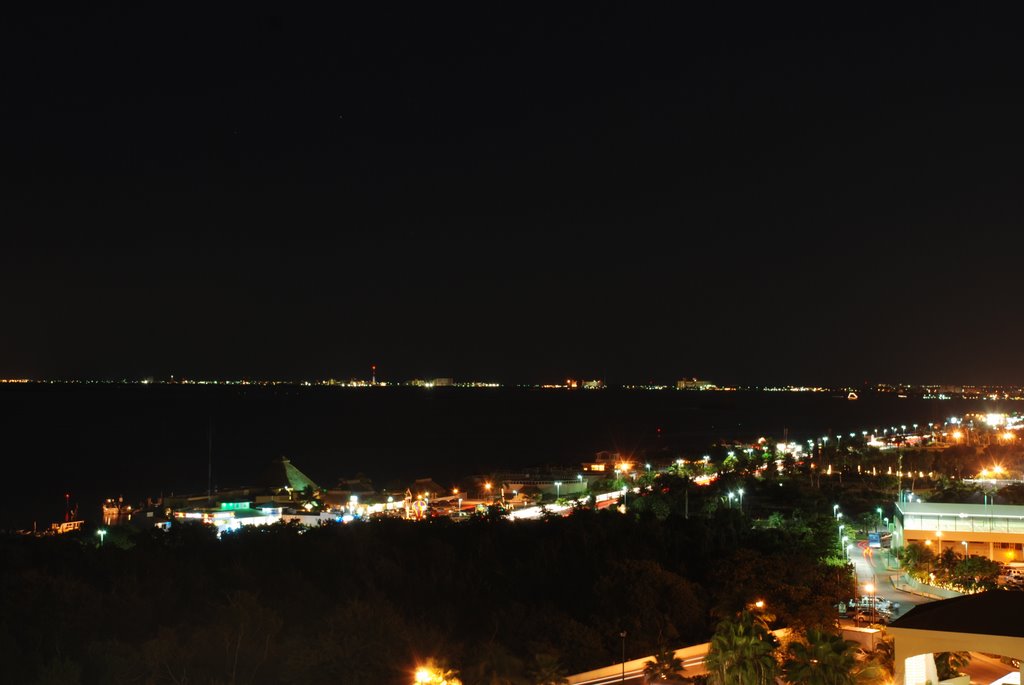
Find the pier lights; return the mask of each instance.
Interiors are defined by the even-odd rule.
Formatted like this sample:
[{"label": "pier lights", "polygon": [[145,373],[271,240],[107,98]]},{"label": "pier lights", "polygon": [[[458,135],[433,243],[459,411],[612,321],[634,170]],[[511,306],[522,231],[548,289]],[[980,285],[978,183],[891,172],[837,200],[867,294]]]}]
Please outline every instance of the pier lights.
[{"label": "pier lights", "polygon": [[104,540],[106,535],[108,531],[105,529],[101,528],[97,530],[97,535],[99,536],[100,540],[100,546],[103,546]]},{"label": "pier lights", "polygon": [[559,481],[555,481],[554,484],[556,488],[556,500],[560,498],[560,488],[563,482]]}]

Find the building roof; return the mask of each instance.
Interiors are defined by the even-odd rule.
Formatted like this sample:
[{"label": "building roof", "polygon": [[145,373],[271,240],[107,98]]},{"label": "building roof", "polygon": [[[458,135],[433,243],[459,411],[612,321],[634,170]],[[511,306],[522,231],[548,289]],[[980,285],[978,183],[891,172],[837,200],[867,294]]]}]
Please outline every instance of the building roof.
[{"label": "building roof", "polygon": [[1006,591],[990,591],[971,595],[966,595],[919,605],[912,609],[903,616],[892,622],[890,627],[923,630],[1017,637],[1024,637],[1024,621],[1020,620],[1024,612],[1024,592]]},{"label": "building roof", "polygon": [[993,505],[958,503],[899,502],[894,505],[904,514],[919,514],[957,516],[964,515],[970,517],[982,517],[986,516],[1001,517],[1019,517],[1024,518],[1024,505]]},{"label": "building roof", "polygon": [[301,492],[308,487],[315,491],[320,489],[318,485],[292,464],[288,458],[282,456],[271,463],[265,472],[262,480],[264,485],[269,488],[280,489],[287,487],[294,491]]}]

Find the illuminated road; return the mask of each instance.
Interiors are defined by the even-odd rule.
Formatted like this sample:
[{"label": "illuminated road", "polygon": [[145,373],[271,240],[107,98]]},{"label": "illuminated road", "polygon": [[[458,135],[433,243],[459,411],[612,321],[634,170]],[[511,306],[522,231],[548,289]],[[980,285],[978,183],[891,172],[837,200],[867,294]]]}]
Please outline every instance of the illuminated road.
[{"label": "illuminated road", "polygon": [[897,576],[900,572],[893,568],[888,568],[889,550],[871,550],[866,541],[859,541],[852,549],[850,553],[850,560],[855,566],[858,582],[858,592],[863,595],[867,595],[865,588],[869,583],[873,584],[878,598],[900,603],[899,612],[894,617],[902,616],[916,605],[934,600],[897,589],[891,583],[891,576]]},{"label": "illuminated road", "polygon": [[970,675],[972,685],[987,685],[1015,671],[1012,667],[1006,664],[1002,663],[997,659],[992,658],[979,653],[971,653],[972,661],[963,671]]},{"label": "illuminated road", "polygon": [[[570,685],[608,685],[614,683],[623,683],[643,684],[643,666],[635,660],[627,662],[624,679],[621,667],[614,673],[607,673],[608,669],[602,669],[600,674],[593,672],[581,674],[569,678]],[[697,656],[693,656],[683,660],[684,669],[683,676],[690,677],[707,673],[703,666],[704,654]],[[653,656],[646,659],[653,659]]]}]

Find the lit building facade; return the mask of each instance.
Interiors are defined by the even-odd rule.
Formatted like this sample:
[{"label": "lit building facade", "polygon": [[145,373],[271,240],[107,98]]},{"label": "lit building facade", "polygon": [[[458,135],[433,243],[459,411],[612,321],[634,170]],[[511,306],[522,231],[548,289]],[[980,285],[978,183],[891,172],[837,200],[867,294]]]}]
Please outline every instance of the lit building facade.
[{"label": "lit building facade", "polygon": [[937,554],[950,547],[960,554],[983,556],[1000,563],[1024,562],[1024,506],[914,502],[900,502],[895,504],[894,525],[892,547],[903,547],[912,543],[918,543],[931,548]]}]

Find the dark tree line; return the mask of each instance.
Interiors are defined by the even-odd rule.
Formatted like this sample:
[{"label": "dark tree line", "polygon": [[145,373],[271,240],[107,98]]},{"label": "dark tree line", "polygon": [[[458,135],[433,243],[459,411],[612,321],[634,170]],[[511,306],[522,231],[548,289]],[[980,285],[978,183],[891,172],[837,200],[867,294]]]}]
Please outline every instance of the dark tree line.
[{"label": "dark tree line", "polygon": [[687,519],[677,511],[679,492],[661,488],[669,512],[638,504],[639,515],[583,509],[570,516],[523,523],[482,519],[463,523],[382,521],[306,530],[286,525],[244,530],[215,539],[212,529],[190,526],[109,535],[103,549],[92,538],[0,539],[0,681],[16,683],[404,683],[417,663],[433,658],[459,671],[464,683],[515,682],[556,662],[569,674],[605,665],[621,659],[621,631],[626,630],[628,659],[707,640],[718,618],[741,610],[757,598],[767,602],[780,625],[824,626],[834,619],[834,597],[850,595],[848,572],[821,559],[834,534],[828,516],[785,516],[773,526],[756,526],[739,510],[719,507]]}]

